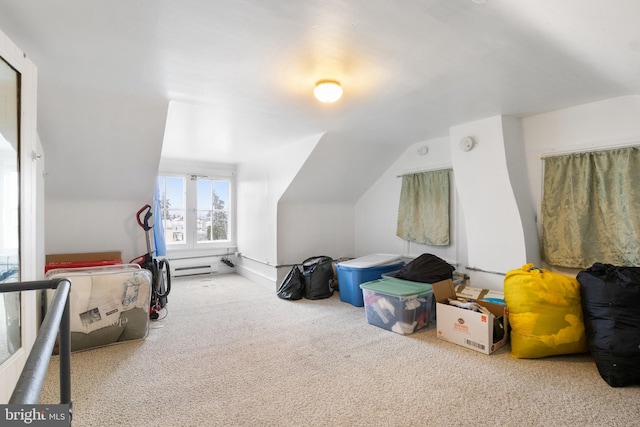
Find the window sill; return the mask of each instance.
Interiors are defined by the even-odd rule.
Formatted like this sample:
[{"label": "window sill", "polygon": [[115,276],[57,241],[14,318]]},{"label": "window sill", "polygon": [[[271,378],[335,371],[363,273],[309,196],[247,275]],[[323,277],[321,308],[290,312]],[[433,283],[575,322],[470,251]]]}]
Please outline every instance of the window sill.
[{"label": "window sill", "polygon": [[167,257],[171,259],[199,257],[210,256],[225,256],[234,254],[237,248],[232,242],[226,242],[223,244],[218,243],[196,248],[174,248],[167,246]]}]

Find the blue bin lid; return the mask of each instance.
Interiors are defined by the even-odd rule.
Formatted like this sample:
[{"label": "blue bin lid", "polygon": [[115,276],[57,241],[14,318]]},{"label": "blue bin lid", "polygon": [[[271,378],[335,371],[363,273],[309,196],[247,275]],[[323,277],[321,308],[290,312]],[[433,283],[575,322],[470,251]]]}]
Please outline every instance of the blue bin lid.
[{"label": "blue bin lid", "polygon": [[415,295],[422,296],[426,296],[432,292],[432,286],[429,284],[417,282],[412,282],[404,280],[400,280],[391,278],[384,278],[360,284],[360,288],[374,291],[380,293],[393,296],[406,297]]},{"label": "blue bin lid", "polygon": [[404,261],[398,261],[397,263],[391,264],[379,265],[365,268],[359,267],[346,266],[342,264],[336,264],[336,268],[338,271],[349,272],[377,272],[381,273],[387,271],[394,270],[398,270],[404,266]]},{"label": "blue bin lid", "polygon": [[351,268],[359,268],[359,269],[375,267],[379,267],[391,265],[395,265],[401,262],[401,256],[393,254],[373,254],[369,255],[350,260],[337,263],[337,266]]}]

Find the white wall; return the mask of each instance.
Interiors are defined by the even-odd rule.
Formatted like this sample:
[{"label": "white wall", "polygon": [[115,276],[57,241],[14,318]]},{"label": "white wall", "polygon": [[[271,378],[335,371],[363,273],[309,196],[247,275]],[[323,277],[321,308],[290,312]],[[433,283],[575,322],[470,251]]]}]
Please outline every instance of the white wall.
[{"label": "white wall", "polygon": [[278,206],[278,256],[279,264],[298,264],[310,257],[324,255],[335,259],[343,257],[353,257],[354,251],[354,205],[350,203],[337,203],[281,202]]},{"label": "white wall", "polygon": [[[479,287],[494,289],[502,289],[504,278],[503,274],[528,262],[525,228],[514,193],[511,177],[515,171],[508,168],[505,144],[518,144],[520,141],[505,141],[504,122],[502,115],[459,125],[450,129],[452,157],[458,192],[465,211],[468,264],[472,283]],[[466,136],[472,136],[476,142],[474,148],[469,151],[464,151],[459,148],[459,141]],[[527,175],[525,170],[519,172]]]},{"label": "white wall", "polygon": [[316,135],[269,153],[265,158],[238,165],[237,173],[237,247],[242,256],[237,259],[236,271],[253,279],[274,283],[277,279],[276,267],[279,263],[277,246],[278,236],[278,201],[320,139],[322,135]]},{"label": "white wall", "polygon": [[36,278],[40,279],[44,279],[45,255],[45,236],[46,232],[45,223],[45,164],[45,152],[38,137],[37,143],[36,154],[37,163],[36,168],[36,174],[35,178],[37,183],[36,200],[36,245],[37,249],[36,254]]},{"label": "white wall", "polygon": [[503,116],[502,118],[504,139],[505,139],[505,151],[508,172],[524,233],[526,257],[528,263],[533,263],[540,266],[540,249],[537,224],[538,210],[535,206],[533,196],[530,190],[528,169],[527,166],[521,120],[513,117]]},{"label": "white wall", "polygon": [[147,252],[145,232],[136,222],[136,212],[146,203],[152,204],[152,192],[149,200],[141,203],[131,200],[73,200],[47,199],[45,209],[45,250],[47,254],[92,252],[115,251],[122,251],[123,262],[127,262]]},{"label": "white wall", "polygon": [[[525,165],[523,144],[519,120],[498,116],[453,127],[450,136],[413,144],[403,154],[357,202],[355,220],[356,257],[374,252],[390,252],[413,258],[422,253],[432,253],[455,265],[459,271],[466,271],[467,266],[500,273],[519,267],[529,259],[537,260],[537,230],[535,226],[535,211],[529,190],[529,183]],[[453,167],[451,185],[451,245],[444,247],[425,246],[406,242],[395,235],[402,173],[439,169]],[[502,275],[467,270],[476,286],[501,289],[503,280]],[[467,135],[475,136],[477,146],[471,152],[462,152],[458,146],[459,139]],[[526,210],[525,221],[520,214],[520,205]],[[421,155],[423,147],[427,147],[427,155]],[[508,158],[512,165],[512,170],[508,170]],[[526,232],[522,224],[527,224]]]},{"label": "white wall", "polygon": [[[409,257],[415,257],[423,253],[431,253],[440,257],[451,263],[458,263],[457,249],[459,245],[458,226],[461,221],[456,205],[455,174],[452,174],[451,187],[451,246],[430,246],[407,242],[396,236],[398,207],[402,180],[400,174],[447,168],[451,168],[451,152],[448,138],[439,138],[412,144],[358,200],[355,206],[355,252],[353,256],[358,257],[373,253],[393,253]],[[427,153],[421,155],[426,147]]]}]

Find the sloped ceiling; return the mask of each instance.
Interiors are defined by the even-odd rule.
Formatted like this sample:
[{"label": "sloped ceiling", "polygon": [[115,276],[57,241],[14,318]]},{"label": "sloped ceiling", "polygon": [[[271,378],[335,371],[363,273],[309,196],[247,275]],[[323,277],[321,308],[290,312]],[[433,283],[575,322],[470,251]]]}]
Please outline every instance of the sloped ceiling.
[{"label": "sloped ceiling", "polygon": [[[403,3],[384,0],[325,0],[303,1],[277,0],[0,0],[0,29],[32,59],[39,71],[39,133],[47,157],[47,196],[67,198],[148,198],[161,154],[169,158],[231,164],[259,158],[267,150],[315,135],[324,135],[296,185],[300,194],[324,173],[331,176],[327,193],[353,199],[411,143],[446,135],[450,126],[498,114],[522,116],[613,97],[640,93],[640,31],[636,21],[640,14],[640,2],[633,0],[523,0],[417,0]],[[341,81],[345,96],[333,105],[320,104],[311,97],[315,82],[328,77]]]}]

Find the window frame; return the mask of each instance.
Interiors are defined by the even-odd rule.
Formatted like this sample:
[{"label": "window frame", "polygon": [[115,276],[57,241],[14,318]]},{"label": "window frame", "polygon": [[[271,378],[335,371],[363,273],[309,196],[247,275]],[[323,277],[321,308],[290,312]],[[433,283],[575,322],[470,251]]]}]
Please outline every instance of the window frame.
[{"label": "window frame", "polygon": [[[165,236],[167,256],[185,255],[202,255],[209,254],[213,251],[218,252],[222,249],[230,250],[236,247],[236,191],[235,170],[225,169],[198,169],[192,172],[180,172],[167,168],[159,170],[157,177],[179,177],[184,179],[185,185],[185,243],[171,243]],[[229,187],[227,240],[197,242],[197,185],[198,179],[207,179],[213,181],[228,181]]]}]

